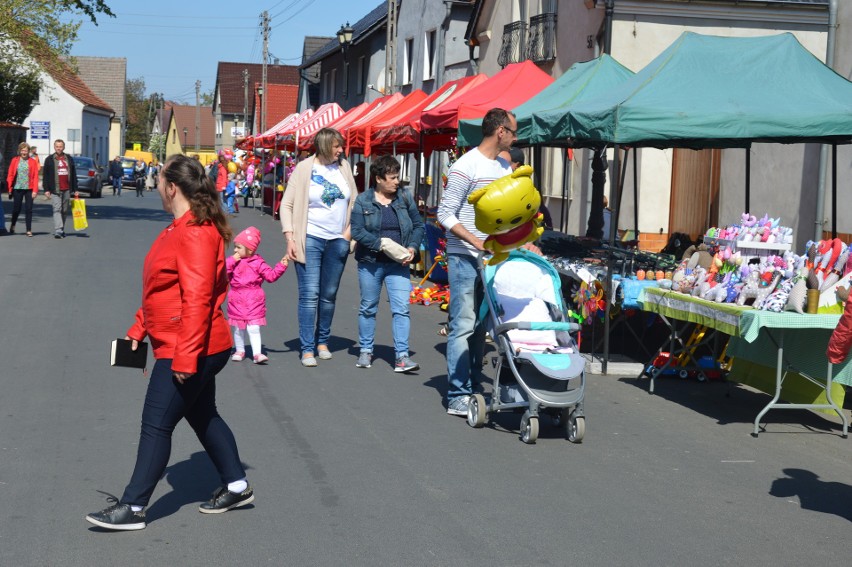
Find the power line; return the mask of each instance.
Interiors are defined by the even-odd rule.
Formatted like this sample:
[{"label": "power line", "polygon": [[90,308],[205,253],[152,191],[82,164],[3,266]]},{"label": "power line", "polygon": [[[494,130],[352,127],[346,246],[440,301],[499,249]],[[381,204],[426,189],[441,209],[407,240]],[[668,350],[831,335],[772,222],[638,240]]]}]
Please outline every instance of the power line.
[{"label": "power line", "polygon": [[[285,23],[290,20],[303,11],[312,4],[313,4],[315,0],[308,0],[300,9],[295,11],[287,18],[277,23],[281,24]],[[275,18],[285,12],[283,11],[272,17]]]}]

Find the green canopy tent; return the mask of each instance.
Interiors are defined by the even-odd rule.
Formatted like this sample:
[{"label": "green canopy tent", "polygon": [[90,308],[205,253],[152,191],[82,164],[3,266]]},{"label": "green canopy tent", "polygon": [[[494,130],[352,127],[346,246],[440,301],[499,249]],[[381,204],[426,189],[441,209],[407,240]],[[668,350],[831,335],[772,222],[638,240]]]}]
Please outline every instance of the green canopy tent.
[{"label": "green canopy tent", "polygon": [[[551,134],[549,128],[543,128],[534,122],[535,113],[553,112],[563,116],[572,105],[585,100],[593,100],[607,93],[634,74],[606,53],[597,58],[589,61],[575,63],[553,83],[522,104],[512,109],[518,124],[516,146],[545,145],[562,145]],[[458,141],[459,145],[470,146],[477,145],[482,140],[481,129],[482,118],[462,120],[459,124]],[[567,159],[563,156],[565,161],[563,178],[561,220],[565,221],[565,206],[567,187],[567,180],[570,174]],[[540,154],[536,153],[536,165],[540,162]],[[599,216],[602,226],[603,213],[601,208]]]},{"label": "green canopy tent", "polygon": [[[550,128],[540,126],[533,121],[534,113],[551,112],[563,115],[570,105],[587,100],[593,100],[607,93],[634,74],[606,53],[590,61],[575,63],[553,83],[525,102],[512,110],[516,117],[518,126],[516,145],[524,146],[555,141]],[[473,146],[479,144],[482,138],[481,130],[482,118],[460,120],[458,135],[458,144],[464,146]]]},{"label": "green canopy tent", "polygon": [[[685,32],[680,38],[638,73],[602,96],[571,105],[567,110],[534,113],[533,123],[549,132],[550,139],[585,147],[622,146],[668,148],[749,148],[753,142],[799,143],[810,142],[833,144],[836,164],[836,145],[852,142],[852,84],[820,61],[802,46],[792,34],[745,38],[721,37]],[[749,210],[749,159],[746,155],[745,210]],[[832,226],[836,227],[836,168],[834,168]],[[620,189],[617,184],[613,228],[617,226]]]}]

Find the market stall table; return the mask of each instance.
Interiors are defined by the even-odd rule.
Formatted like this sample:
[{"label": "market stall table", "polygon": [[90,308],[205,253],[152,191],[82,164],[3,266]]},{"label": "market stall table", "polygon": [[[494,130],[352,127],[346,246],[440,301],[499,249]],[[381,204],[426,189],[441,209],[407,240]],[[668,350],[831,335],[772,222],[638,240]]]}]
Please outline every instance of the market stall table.
[{"label": "market stall table", "polygon": [[[824,358],[828,340],[839,319],[839,315],[804,315],[791,312],[777,313],[722,303],[716,303],[669,290],[649,287],[642,290],[641,301],[644,310],[660,315],[671,331],[671,344],[679,343],[690,358],[694,353],[686,348],[677,326],[668,319],[699,324],[731,336],[727,351],[728,356],[771,367],[775,372],[775,392],[771,401],[760,411],[755,420],[753,435],[758,436],[760,419],[771,409],[794,409],[831,410],[837,413],[842,422],[842,436],[847,438],[848,420],[833,398],[833,394],[842,398],[843,390],[841,385],[852,385],[852,365],[848,361],[834,367]],[[779,403],[784,380],[790,372],[797,372],[807,380],[818,385],[824,393],[825,403]],[[651,393],[655,376],[651,376]]]}]

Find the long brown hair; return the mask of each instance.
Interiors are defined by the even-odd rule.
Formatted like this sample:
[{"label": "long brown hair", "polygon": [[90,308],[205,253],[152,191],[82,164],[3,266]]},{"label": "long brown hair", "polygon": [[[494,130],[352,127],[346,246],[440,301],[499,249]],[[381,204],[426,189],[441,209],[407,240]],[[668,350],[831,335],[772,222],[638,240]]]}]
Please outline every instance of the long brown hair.
[{"label": "long brown hair", "polygon": [[162,173],[165,180],[176,185],[189,202],[190,208],[197,224],[212,222],[227,245],[233,239],[233,233],[219,201],[218,193],[213,182],[209,179],[199,161],[180,154],[174,154],[168,158],[163,166]]}]

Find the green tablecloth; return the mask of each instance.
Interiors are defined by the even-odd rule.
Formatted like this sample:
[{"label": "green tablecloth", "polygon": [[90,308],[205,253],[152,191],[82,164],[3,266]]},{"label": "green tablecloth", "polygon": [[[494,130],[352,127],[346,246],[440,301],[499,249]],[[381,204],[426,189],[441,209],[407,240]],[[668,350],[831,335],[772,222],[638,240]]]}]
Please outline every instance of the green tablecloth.
[{"label": "green tablecloth", "polygon": [[[799,371],[820,380],[826,380],[827,366],[826,350],[829,338],[839,319],[839,315],[818,314],[813,315],[790,312],[777,313],[726,304],[721,304],[658,288],[646,288],[640,297],[643,310],[661,314],[667,317],[703,325],[731,335],[726,355],[749,363],[734,363],[730,379],[747,384],[769,393],[775,392],[777,364],[777,341],[784,336],[784,360]],[[787,375],[782,392],[783,399],[796,403],[825,403],[824,389],[814,389],[803,377]],[[832,398],[842,407],[845,391],[842,385],[852,385],[852,360],[833,366]]]}]

